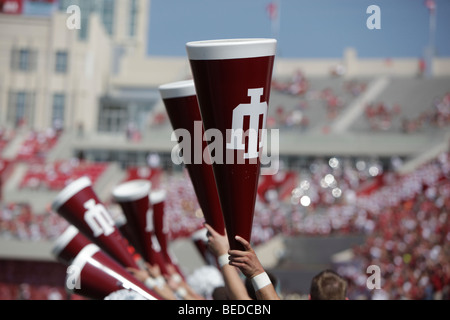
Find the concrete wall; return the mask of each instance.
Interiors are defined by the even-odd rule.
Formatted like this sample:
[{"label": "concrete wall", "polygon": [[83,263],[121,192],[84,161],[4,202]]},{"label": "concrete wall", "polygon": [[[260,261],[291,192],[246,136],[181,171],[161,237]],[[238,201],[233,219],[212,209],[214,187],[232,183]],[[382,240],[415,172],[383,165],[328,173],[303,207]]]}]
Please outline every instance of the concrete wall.
[{"label": "concrete wall", "polygon": [[[419,72],[419,58],[359,58],[356,51],[352,48],[348,48],[343,54],[343,58],[329,59],[308,59],[276,58],[274,69],[274,77],[291,77],[296,70],[301,70],[306,76],[317,77],[329,77],[337,67],[342,67],[345,71],[344,76],[349,78],[354,77],[372,77],[384,75],[393,76],[416,77]],[[187,57],[160,57],[152,56],[144,58],[130,56],[123,59],[121,66],[121,73],[110,82],[115,85],[157,86],[168,82],[186,79],[191,77],[191,71]],[[435,58],[432,65],[434,76],[450,76],[450,58]]]},{"label": "concrete wall", "polygon": [[[38,129],[46,128],[51,126],[53,99],[54,93],[63,93],[65,97],[65,115],[64,124],[67,129],[75,128],[82,121],[86,130],[95,130],[97,126],[98,99],[107,91],[110,65],[111,48],[110,41],[98,17],[93,15],[91,19],[89,38],[86,42],[79,42],[76,31],[68,29],[66,25],[67,14],[54,14],[51,18],[0,15],[0,126],[14,126],[7,120],[9,92],[24,91],[34,93],[33,116],[27,126]],[[28,71],[15,70],[11,68],[11,63],[13,48],[20,49],[28,48],[37,51],[36,69]],[[55,73],[55,60],[56,52],[61,50],[68,51],[68,67],[66,73]]]}]

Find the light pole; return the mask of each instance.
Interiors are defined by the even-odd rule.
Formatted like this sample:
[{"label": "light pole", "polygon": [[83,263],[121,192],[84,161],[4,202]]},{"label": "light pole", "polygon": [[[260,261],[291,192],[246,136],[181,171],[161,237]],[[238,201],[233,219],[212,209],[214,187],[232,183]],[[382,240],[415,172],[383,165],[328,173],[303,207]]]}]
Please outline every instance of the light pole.
[{"label": "light pole", "polygon": [[425,0],[425,4],[429,11],[429,43],[425,53],[426,61],[426,77],[433,77],[433,60],[436,52],[435,47],[436,20],[436,4],[435,0]]}]

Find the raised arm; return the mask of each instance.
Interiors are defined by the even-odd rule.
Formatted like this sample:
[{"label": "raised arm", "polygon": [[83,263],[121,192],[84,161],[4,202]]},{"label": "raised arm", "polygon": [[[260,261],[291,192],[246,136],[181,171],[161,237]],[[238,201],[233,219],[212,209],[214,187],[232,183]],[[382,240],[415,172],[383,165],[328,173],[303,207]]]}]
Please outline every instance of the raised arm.
[{"label": "raised arm", "polygon": [[146,270],[139,269],[135,269],[130,267],[126,269],[139,280],[145,284],[145,285],[153,290],[165,299],[170,300],[177,300],[177,299],[174,293],[168,285],[161,274],[159,267],[156,265],[153,266],[146,262]]},{"label": "raised arm", "polygon": [[258,300],[280,300],[280,299],[269,277],[262,266],[257,256],[248,241],[239,236],[234,237],[243,245],[245,249],[244,251],[238,250],[229,250],[230,265],[234,266],[240,269],[243,274],[249,279],[250,279],[254,288],[256,296]]},{"label": "raised arm", "polygon": [[251,299],[247,292],[246,288],[243,281],[240,277],[237,269],[229,264],[229,256],[228,252],[229,248],[228,239],[225,232],[224,236],[216,232],[209,224],[204,224],[208,231],[208,247],[211,252],[215,255],[218,260],[220,267],[224,280],[228,296],[232,300],[249,300]]}]

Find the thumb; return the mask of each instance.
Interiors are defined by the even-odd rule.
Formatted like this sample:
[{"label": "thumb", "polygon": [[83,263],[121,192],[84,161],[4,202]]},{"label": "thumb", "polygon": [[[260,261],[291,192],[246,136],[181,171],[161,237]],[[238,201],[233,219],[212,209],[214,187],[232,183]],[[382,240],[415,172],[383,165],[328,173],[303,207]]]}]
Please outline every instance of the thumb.
[{"label": "thumb", "polygon": [[236,234],[235,239],[242,244],[246,252],[247,251],[253,251],[253,250],[249,242],[243,238],[237,235]]},{"label": "thumb", "polygon": [[217,235],[217,233],[213,228],[213,227],[206,223],[204,225],[205,227],[208,231],[213,237],[216,235]]}]

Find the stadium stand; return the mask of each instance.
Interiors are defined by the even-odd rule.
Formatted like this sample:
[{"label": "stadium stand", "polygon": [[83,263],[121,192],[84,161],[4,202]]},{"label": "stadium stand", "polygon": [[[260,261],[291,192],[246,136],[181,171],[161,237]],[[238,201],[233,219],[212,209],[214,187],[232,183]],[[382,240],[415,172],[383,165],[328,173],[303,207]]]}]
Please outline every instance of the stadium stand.
[{"label": "stadium stand", "polygon": [[[280,40],[274,65],[266,128],[279,130],[279,140],[271,144],[279,170],[275,175],[259,177],[251,241],[259,257],[279,279],[281,298],[307,299],[311,277],[326,268],[334,268],[349,281],[349,299],[450,299],[450,58],[441,37],[446,26],[444,1],[426,0],[410,22],[423,31],[409,39],[416,51],[400,42],[401,52],[411,52],[401,57],[390,46],[396,35],[384,25],[382,30],[366,30],[366,10],[349,10],[359,15],[360,28],[352,27],[356,33],[340,32],[338,23],[333,24],[333,30],[319,28],[308,34],[319,46],[311,49],[299,34],[293,41],[301,44],[304,58],[288,58],[293,54],[284,49],[288,38],[279,32],[278,0],[268,5],[272,35]],[[168,26],[172,22],[157,17],[159,7],[149,0],[117,1],[104,0],[0,1],[0,299],[35,300],[86,299],[80,296],[67,294],[65,288],[66,267],[55,260],[51,250],[54,242],[70,224],[50,208],[61,189],[79,177],[89,177],[96,193],[118,224],[124,215],[112,198],[112,189],[124,181],[143,179],[151,181],[152,189],[167,190],[165,209],[169,242],[179,255],[179,266],[196,273],[197,288],[205,288],[209,279],[191,236],[203,227],[204,220],[191,182],[184,166],[173,164],[174,143],[171,139],[172,128],[157,86],[173,81],[191,79],[192,73],[185,56],[148,56],[154,37],[148,38],[149,27],[161,20]],[[369,266],[378,266],[382,271],[381,288],[373,291],[367,284]],[[81,26],[68,25],[80,16]],[[386,55],[370,48],[380,45]],[[344,13],[342,6],[328,13]],[[336,38],[329,43],[323,33]],[[342,56],[336,56],[337,47],[342,49]],[[358,37],[363,37],[364,46],[359,45]],[[383,17],[389,10],[385,1]],[[381,31],[386,41],[379,43]],[[322,51],[319,56],[309,49]],[[403,13],[410,11],[398,5]],[[403,23],[400,31],[409,29]],[[342,26],[350,27],[350,19]],[[411,5],[411,12],[420,8]]]},{"label": "stadium stand", "polygon": [[432,130],[438,126],[446,125],[441,121],[448,117],[449,108],[448,99],[448,78],[442,78],[425,79],[421,78],[398,78],[392,77],[389,85],[383,92],[380,100],[378,100],[372,105],[367,105],[366,113],[359,120],[354,122],[351,127],[351,131],[367,131],[368,127],[372,130],[390,131],[410,133],[425,130]]},{"label": "stadium stand", "polygon": [[[261,177],[255,211],[252,239],[256,247],[280,235],[289,238],[304,236],[324,237],[336,235],[363,235],[364,242],[351,248],[351,258],[334,265],[350,281],[349,297],[353,299],[448,299],[450,271],[444,260],[449,254],[448,213],[450,209],[450,158],[448,147],[402,174],[400,170],[405,160],[410,160],[424,153],[419,150],[410,150],[400,155],[391,149],[381,156],[358,153],[358,147],[353,154],[336,154],[328,149],[316,154],[313,148],[303,154],[281,155],[282,168],[276,176]],[[48,204],[56,192],[78,177],[86,175],[95,183],[103,180],[106,171],[115,176],[116,182],[137,179],[149,179],[154,187],[168,190],[166,213],[170,222],[169,237],[171,241],[190,238],[191,234],[202,227],[203,219],[191,184],[186,172],[158,162],[158,166],[150,166],[147,158],[143,156],[144,162],[124,165],[111,168],[108,161],[92,161],[89,145],[84,150],[81,143],[72,142],[65,133],[55,134],[50,131],[38,132],[30,131],[14,157],[23,167],[22,171],[10,160],[3,160],[3,168],[9,168],[2,181],[2,186],[7,185],[10,194],[23,194],[28,201],[3,201],[0,210],[0,247],[2,251],[0,289],[1,299],[77,299],[83,297],[69,296],[63,291],[64,271],[55,261],[30,261],[25,257],[12,254],[4,248],[10,244],[43,242],[48,244],[62,233],[68,223],[48,208],[35,212],[30,194],[46,194]],[[375,78],[346,79],[336,76],[319,78],[307,77],[298,72],[291,78],[274,81],[268,123],[269,128],[279,128],[282,135],[295,135],[306,141],[315,135],[334,136],[330,130],[333,124],[355,100],[365,94]],[[426,140],[426,144],[437,141],[441,142],[448,130],[450,101],[448,79],[391,78],[390,83],[347,129],[346,135],[393,133],[398,141],[409,141],[401,119],[422,119],[422,125],[414,133],[440,138],[436,140]],[[377,263],[393,277],[384,276],[383,291],[369,291],[365,285],[365,266]],[[26,270],[20,273],[22,265],[50,270],[53,279],[41,276],[30,279]],[[71,156],[61,159],[49,156],[60,141],[73,152]],[[138,151],[146,152],[146,134],[132,146]],[[384,126],[381,122],[371,123],[370,117],[380,119],[390,115],[389,125]],[[110,195],[111,183],[99,183],[103,195]],[[4,151],[15,135],[9,132],[2,141]],[[114,210],[110,197],[103,197],[104,202]],[[87,159],[80,160],[76,156],[81,149]],[[158,131],[170,124],[158,121]],[[173,146],[168,146],[162,153],[167,155]],[[150,137],[167,137],[161,133]]]},{"label": "stadium stand", "polygon": [[50,150],[54,147],[58,139],[58,135],[53,129],[49,128],[49,129],[42,132],[37,132],[33,131],[29,133],[25,140],[18,151],[16,158],[17,161],[25,161],[29,163],[34,162],[41,162],[45,160],[46,156]]},{"label": "stadium stand", "polygon": [[46,188],[49,190],[61,190],[69,183],[83,176],[89,177],[93,183],[96,183],[98,179],[108,167],[108,163],[88,163],[75,158],[64,161],[59,161],[52,163],[41,164],[39,163],[30,165],[20,184],[20,188]]}]

